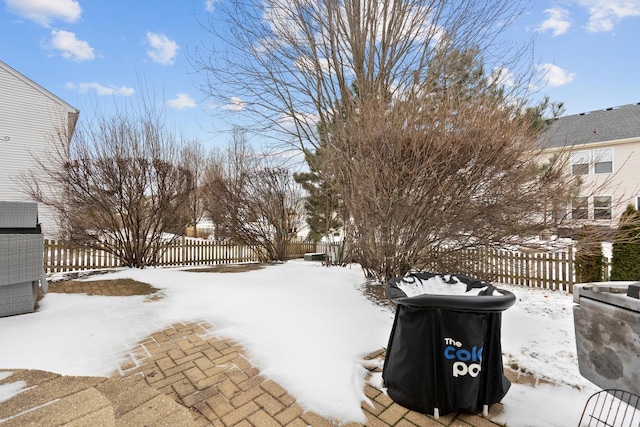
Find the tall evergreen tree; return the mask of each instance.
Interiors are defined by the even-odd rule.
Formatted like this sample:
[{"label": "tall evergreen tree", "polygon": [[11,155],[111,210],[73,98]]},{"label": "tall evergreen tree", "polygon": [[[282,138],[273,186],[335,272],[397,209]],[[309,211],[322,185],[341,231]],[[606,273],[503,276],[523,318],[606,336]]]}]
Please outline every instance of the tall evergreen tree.
[{"label": "tall evergreen tree", "polygon": [[533,69],[528,62],[527,47],[504,50],[505,22],[512,22],[524,10],[519,0],[438,0],[431,2],[408,0],[315,1],[293,0],[249,0],[241,2],[222,2],[211,22],[212,33],[225,43],[223,51],[212,44],[196,52],[193,61],[207,78],[203,88],[217,104],[242,94],[245,125],[302,149],[321,150],[317,158],[319,177],[344,207],[345,252],[361,265],[367,277],[383,282],[417,267],[453,272],[467,266],[440,263],[442,258],[431,255],[439,251],[458,251],[477,244],[511,244],[513,235],[524,235],[540,227],[538,220],[550,194],[562,194],[567,180],[574,180],[560,164],[541,172],[538,166],[540,146],[531,117],[525,113]]},{"label": "tall evergreen tree", "polygon": [[574,262],[577,282],[581,283],[598,282],[602,281],[604,263],[601,243],[594,228],[589,226],[585,226],[578,236],[578,242],[576,254]]},{"label": "tall evergreen tree", "polygon": [[611,280],[640,280],[640,211],[636,210],[632,205],[629,205],[621,217],[620,224],[614,237],[612,256],[612,263]]},{"label": "tall evergreen tree", "polygon": [[330,180],[326,179],[321,173],[320,169],[320,165],[322,161],[322,149],[320,148],[314,151],[305,150],[305,156],[306,162],[309,168],[308,172],[294,174],[294,179],[308,193],[305,201],[306,221],[309,228],[309,233],[308,238],[314,241],[318,241],[325,236],[329,236],[337,231],[341,228],[343,223],[341,219],[339,197],[337,190]]}]

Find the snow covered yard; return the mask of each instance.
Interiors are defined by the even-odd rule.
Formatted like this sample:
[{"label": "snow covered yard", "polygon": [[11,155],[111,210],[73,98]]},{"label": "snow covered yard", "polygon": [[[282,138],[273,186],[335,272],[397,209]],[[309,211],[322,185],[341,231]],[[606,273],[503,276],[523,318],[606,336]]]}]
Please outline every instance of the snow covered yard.
[{"label": "snow covered yard", "polygon": [[[212,334],[232,338],[245,347],[254,365],[288,390],[304,406],[324,416],[350,421],[363,421],[360,402],[367,399],[363,392],[366,370],[360,363],[363,357],[386,346],[393,320],[392,310],[373,303],[361,294],[364,278],[359,268],[326,268],[315,262],[293,261],[243,273],[198,273],[165,268],[138,270],[125,269],[93,279],[131,278],[160,288],[159,297],[151,301],[146,296],[112,297],[49,293],[40,303],[40,309],[32,314],[0,318],[0,369],[30,368],[70,375],[108,376],[117,373],[118,361],[140,341],[153,332],[174,323],[203,320],[213,325]],[[516,305],[503,313],[502,340],[505,365],[543,381],[536,386],[514,384],[503,400],[504,411],[492,419],[510,426],[557,426],[576,425],[587,399],[597,388],[580,376],[577,365],[573,327],[571,294],[499,285],[517,295]],[[16,390],[0,390],[0,403],[5,395]]]}]

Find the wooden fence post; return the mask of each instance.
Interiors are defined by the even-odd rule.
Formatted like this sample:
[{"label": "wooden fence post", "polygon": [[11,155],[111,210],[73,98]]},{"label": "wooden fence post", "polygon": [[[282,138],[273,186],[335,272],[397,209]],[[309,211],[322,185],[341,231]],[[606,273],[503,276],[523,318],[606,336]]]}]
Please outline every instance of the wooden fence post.
[{"label": "wooden fence post", "polygon": [[570,244],[568,247],[568,261],[569,259],[568,266],[568,292],[573,294],[574,276],[575,272],[573,248]]},{"label": "wooden fence post", "polygon": [[[572,293],[575,282],[574,249],[569,245],[566,252],[531,253],[525,252],[512,253],[508,251],[499,250],[486,245],[473,250],[466,250],[448,254],[437,254],[440,258],[457,260],[460,265],[470,269],[481,268],[480,274],[490,278],[497,283],[501,283],[566,291]],[[167,247],[157,264],[161,266],[178,266],[212,264],[226,264],[236,262],[259,261],[259,248],[241,245],[228,241],[188,241],[183,237]],[[120,266],[116,256],[97,247],[90,248],[73,246],[59,241],[44,239],[43,260],[45,272],[50,273],[101,268],[110,268]],[[303,241],[292,241],[291,253],[297,255],[319,249]],[[608,272],[610,260],[606,260],[604,269]]]},{"label": "wooden fence post", "polygon": [[49,272],[49,241],[48,239],[44,239],[43,256],[43,262],[44,272],[47,273]]}]

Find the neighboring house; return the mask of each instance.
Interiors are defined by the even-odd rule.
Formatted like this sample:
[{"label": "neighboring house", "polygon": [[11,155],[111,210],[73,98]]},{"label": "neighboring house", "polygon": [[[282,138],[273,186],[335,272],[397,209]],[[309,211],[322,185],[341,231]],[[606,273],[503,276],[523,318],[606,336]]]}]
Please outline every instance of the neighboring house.
[{"label": "neighboring house", "polygon": [[569,218],[581,222],[588,222],[605,226],[615,226],[621,215],[629,204],[640,209],[640,103],[562,117],[554,120],[544,135],[550,148],[544,151],[549,155],[569,148],[571,155],[571,169],[573,174],[580,176],[582,183],[579,194],[571,202],[567,213]]},{"label": "neighboring house", "polygon": [[[11,201],[28,201],[29,197],[22,191],[18,179],[21,174],[38,169],[34,156],[49,162],[54,161],[54,144],[60,143],[59,134],[64,138],[64,143],[69,143],[80,111],[1,61],[0,62],[0,200]],[[42,225],[44,236],[54,237],[58,231],[52,211],[45,206],[39,205],[39,221]],[[54,187],[51,191],[57,191]]]}]

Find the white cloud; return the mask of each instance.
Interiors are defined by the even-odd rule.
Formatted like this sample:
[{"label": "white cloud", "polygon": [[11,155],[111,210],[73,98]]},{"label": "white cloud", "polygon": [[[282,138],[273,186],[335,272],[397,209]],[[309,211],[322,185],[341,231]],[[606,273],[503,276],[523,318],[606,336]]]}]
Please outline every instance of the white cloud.
[{"label": "white cloud", "polygon": [[539,25],[536,29],[539,32],[552,31],[554,37],[564,34],[567,32],[571,25],[571,21],[569,19],[569,11],[563,8],[551,8],[544,11],[549,17]]},{"label": "white cloud", "polygon": [[167,105],[172,108],[176,109],[195,108],[196,104],[193,98],[191,98],[188,94],[184,93],[178,93],[175,98],[167,101]]},{"label": "white cloud", "polygon": [[205,11],[211,13],[213,12],[215,8],[215,4],[220,2],[222,0],[205,0],[204,3]]},{"label": "white cloud", "polygon": [[515,86],[515,79],[513,73],[509,69],[502,67],[496,67],[492,72],[489,77],[492,84],[496,84],[497,86],[510,88]]},{"label": "white cloud", "polygon": [[[268,1],[264,3],[263,14],[262,18],[270,27],[274,37],[270,40],[263,40],[259,45],[258,49],[269,49],[270,45],[282,47],[296,43],[307,43],[310,36],[309,29],[300,23],[297,9],[285,1],[281,2]],[[403,14],[404,18],[400,36],[417,42],[428,41],[432,43],[438,43],[446,37],[445,28],[437,25],[437,18],[432,12],[432,8],[417,2],[410,2]],[[363,19],[362,26],[366,28],[367,33],[380,42],[388,29],[384,26],[393,19],[391,8],[386,7],[386,2],[362,2],[360,6]],[[337,9],[327,8],[320,2],[304,0],[304,12],[320,23],[329,19],[346,21],[347,15],[343,1]],[[313,34],[317,39],[317,44],[325,47],[330,45],[330,36],[325,29],[321,28]]]},{"label": "white cloud", "polygon": [[79,3],[75,0],[6,0],[6,6],[12,12],[33,21],[42,26],[49,27],[51,22],[54,20],[60,19],[66,22],[71,23],[75,22],[80,18],[82,11]]},{"label": "white cloud", "polygon": [[155,62],[164,65],[172,65],[179,47],[175,41],[171,40],[166,36],[162,34],[147,32],[147,42],[151,48],[147,50],[148,56]]},{"label": "white cloud", "polygon": [[623,19],[629,17],[640,17],[640,0],[578,0],[577,3],[581,6],[587,8],[590,16],[589,22],[586,27],[589,32],[606,32],[610,31]]},{"label": "white cloud", "polygon": [[541,64],[535,68],[542,74],[542,78],[546,83],[548,85],[552,87],[557,87],[562,86],[569,83],[573,81],[576,75],[575,73],[570,73],[556,65],[546,63],[548,64]]},{"label": "white cloud", "polygon": [[445,28],[434,23],[431,23],[424,26],[418,33],[416,38],[420,40],[430,40],[431,44],[437,45],[447,42],[447,34]]},{"label": "white cloud", "polygon": [[234,96],[232,97],[231,97],[228,104],[222,106],[221,108],[225,110],[232,111],[236,111],[234,112],[240,111],[246,108],[246,103],[239,98]]},{"label": "white cloud", "polygon": [[308,74],[314,74],[319,71],[324,74],[328,75],[332,74],[331,63],[328,59],[324,58],[316,58],[316,59],[305,57],[298,57],[294,62],[295,66],[301,71]]},{"label": "white cloud", "polygon": [[305,113],[299,112],[292,115],[287,113],[283,113],[278,120],[279,125],[285,128],[291,129],[293,130],[298,125],[309,128],[314,128],[319,122],[319,115],[311,113]]},{"label": "white cloud", "polygon": [[134,93],[134,89],[124,86],[117,87],[116,85],[106,86],[96,82],[85,82],[77,84],[68,82],[65,86],[69,89],[76,90],[81,93],[85,93],[91,90],[95,91],[97,95],[104,96],[112,96],[116,95],[125,96],[130,96]]},{"label": "white cloud", "polygon": [[51,39],[48,47],[60,51],[63,57],[67,59],[71,59],[80,62],[88,60],[93,60],[95,56],[93,48],[85,41],[77,39],[74,33],[62,30],[51,30]]}]

